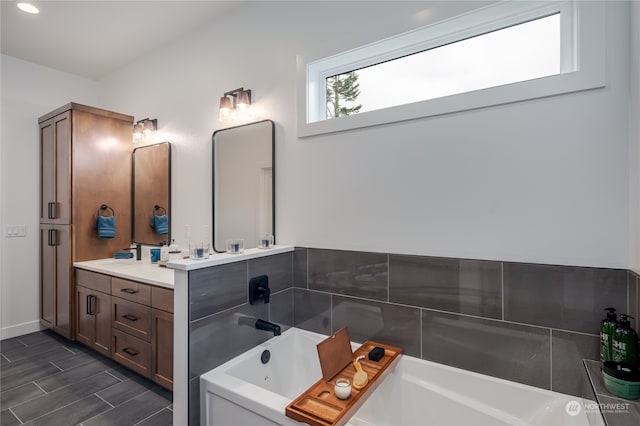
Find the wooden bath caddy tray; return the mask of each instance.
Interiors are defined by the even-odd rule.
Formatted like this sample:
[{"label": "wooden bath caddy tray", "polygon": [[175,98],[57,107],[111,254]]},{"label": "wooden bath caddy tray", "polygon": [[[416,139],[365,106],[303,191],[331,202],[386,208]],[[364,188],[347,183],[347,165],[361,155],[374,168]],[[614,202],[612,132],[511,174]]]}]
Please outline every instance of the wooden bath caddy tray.
[{"label": "wooden bath caddy tray", "polygon": [[[382,381],[389,371],[389,367],[394,366],[404,349],[371,341],[366,341],[352,354],[346,367],[341,368],[338,373],[328,380],[321,379],[286,407],[286,416],[293,419],[313,426],[342,425],[346,424],[355,412],[366,400]],[[353,377],[357,371],[351,361],[361,355],[366,357],[360,360],[363,371],[368,375],[368,383],[361,389],[353,388]],[[352,385],[352,392],[350,397],[344,400],[338,399],[335,394],[334,387],[336,380],[341,378],[347,378]],[[383,358],[376,362],[369,360],[367,355],[376,346],[384,348],[385,352]]]}]

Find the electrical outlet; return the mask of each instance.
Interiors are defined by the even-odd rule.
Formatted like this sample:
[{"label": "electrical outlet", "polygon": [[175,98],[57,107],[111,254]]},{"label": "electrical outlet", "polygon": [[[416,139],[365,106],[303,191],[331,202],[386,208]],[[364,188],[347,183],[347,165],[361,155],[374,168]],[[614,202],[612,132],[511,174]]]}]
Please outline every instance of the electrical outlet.
[{"label": "electrical outlet", "polygon": [[8,237],[26,237],[26,226],[24,225],[11,225],[6,227],[6,231],[5,236]]}]

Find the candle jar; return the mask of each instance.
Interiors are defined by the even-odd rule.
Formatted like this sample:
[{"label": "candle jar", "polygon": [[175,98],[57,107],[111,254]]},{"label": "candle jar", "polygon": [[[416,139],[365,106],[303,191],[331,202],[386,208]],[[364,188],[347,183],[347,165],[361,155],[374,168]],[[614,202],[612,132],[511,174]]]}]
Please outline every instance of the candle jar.
[{"label": "candle jar", "polygon": [[244,252],[244,240],[242,239],[229,239],[226,244],[227,248],[227,253],[234,254],[239,254]]},{"label": "candle jar", "polygon": [[190,258],[196,260],[205,259],[209,259],[209,244],[200,242],[200,243],[189,243]]},{"label": "candle jar", "polygon": [[336,380],[334,387],[334,391],[337,398],[343,400],[349,398],[351,395],[352,390],[350,381],[344,378],[340,378]]},{"label": "candle jar", "polygon": [[258,239],[258,248],[263,249],[268,249],[273,247],[274,239],[273,235],[266,235],[261,238]]}]

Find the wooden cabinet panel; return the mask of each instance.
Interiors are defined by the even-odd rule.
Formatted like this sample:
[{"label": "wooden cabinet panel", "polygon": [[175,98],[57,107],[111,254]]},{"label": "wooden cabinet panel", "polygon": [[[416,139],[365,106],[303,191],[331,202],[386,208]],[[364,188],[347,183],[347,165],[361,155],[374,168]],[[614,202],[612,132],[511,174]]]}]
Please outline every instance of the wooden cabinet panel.
[{"label": "wooden cabinet panel", "polygon": [[77,309],[76,318],[76,339],[88,346],[107,356],[111,356],[111,296],[103,293],[80,286],[76,286],[76,295],[75,300]]},{"label": "wooden cabinet panel", "polygon": [[153,286],[151,289],[151,307],[168,312],[173,313],[173,304],[174,290],[158,287]]},{"label": "wooden cabinet panel", "polygon": [[121,299],[114,296],[112,298],[112,327],[148,342],[151,338],[151,307]]},{"label": "wooden cabinet panel", "polygon": [[65,224],[71,223],[71,112],[67,111],[40,124],[41,166],[41,195],[40,218],[42,222],[50,223]]},{"label": "wooden cabinet panel", "polygon": [[55,280],[56,274],[55,269],[56,251],[55,246],[49,245],[49,236],[52,225],[41,225],[40,228],[40,321],[42,325],[48,328],[52,328],[54,324],[55,306],[54,308],[55,298]]},{"label": "wooden cabinet panel", "polygon": [[110,295],[94,291],[93,294],[95,298],[92,310],[95,320],[94,328],[95,332],[94,337],[94,348],[109,357],[111,353],[111,336],[112,332],[111,309],[111,297]]},{"label": "wooden cabinet panel", "polygon": [[112,358],[116,361],[138,373],[150,379],[150,343],[134,337],[113,328],[112,333]]},{"label": "wooden cabinet panel", "polygon": [[68,338],[72,338],[73,332],[73,304],[71,255],[71,225],[64,225],[42,224],[40,228],[40,314],[41,324]]},{"label": "wooden cabinet panel", "polygon": [[55,186],[56,182],[55,175],[55,147],[53,123],[53,119],[50,119],[40,124],[40,162],[41,178],[40,219],[43,222],[50,222],[53,218],[52,205],[55,201]]},{"label": "wooden cabinet panel", "polygon": [[153,337],[151,347],[151,379],[168,389],[173,390],[173,364],[174,318],[173,314],[156,309],[152,309],[152,335]]},{"label": "wooden cabinet panel", "polygon": [[81,286],[76,286],[75,300],[76,308],[76,340],[89,346],[92,346],[94,338],[94,319],[90,312],[91,301],[89,299],[92,294],[91,290]]},{"label": "wooden cabinet panel", "polygon": [[137,303],[143,304],[148,306],[151,305],[151,286],[145,284],[118,278],[114,277],[112,279],[112,286],[111,295]]},{"label": "wooden cabinet panel", "polygon": [[53,128],[55,144],[56,166],[55,176],[56,180],[55,189],[55,200],[54,217],[58,223],[70,224],[72,219],[71,202],[71,195],[72,191],[71,184],[71,163],[72,159],[71,154],[71,112],[67,112],[54,118]]},{"label": "wooden cabinet panel", "polygon": [[71,257],[71,225],[54,225],[53,242],[56,246],[56,275],[55,298],[55,318],[53,330],[70,339],[72,338],[73,334],[72,324],[73,320],[73,273],[73,269]]},{"label": "wooden cabinet panel", "polygon": [[111,283],[112,277],[110,276],[81,269],[76,269],[75,276],[76,281],[76,285],[82,286],[99,291],[103,293],[110,294],[111,292]]},{"label": "wooden cabinet panel", "polygon": [[[74,108],[72,112],[73,124],[73,219],[76,228],[76,261],[88,260],[111,257],[117,252],[130,245],[132,241],[131,228],[131,174],[132,140],[132,120],[125,120],[106,117],[101,112]],[[97,212],[101,204],[107,204],[115,211],[116,237],[108,239],[99,239],[93,226],[96,220]]]}]

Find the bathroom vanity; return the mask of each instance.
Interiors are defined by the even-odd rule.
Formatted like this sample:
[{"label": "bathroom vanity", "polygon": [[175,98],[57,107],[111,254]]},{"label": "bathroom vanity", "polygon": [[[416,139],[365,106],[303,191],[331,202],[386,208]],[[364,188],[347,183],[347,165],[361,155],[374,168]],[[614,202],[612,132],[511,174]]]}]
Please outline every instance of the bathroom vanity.
[{"label": "bathroom vanity", "polygon": [[106,259],[74,263],[75,271],[75,303],[77,308],[75,318],[76,340],[112,359],[126,367],[170,390],[173,390],[174,298],[174,271],[145,261]]}]

